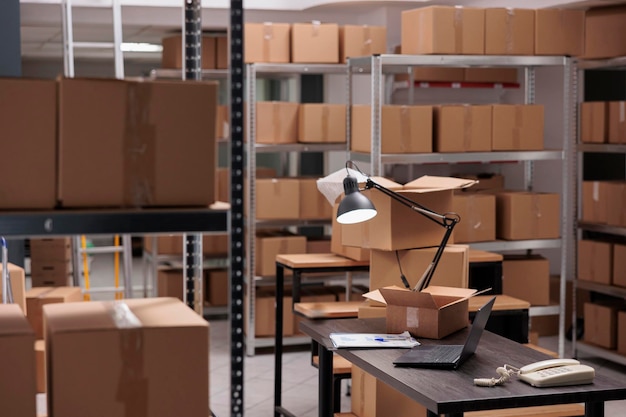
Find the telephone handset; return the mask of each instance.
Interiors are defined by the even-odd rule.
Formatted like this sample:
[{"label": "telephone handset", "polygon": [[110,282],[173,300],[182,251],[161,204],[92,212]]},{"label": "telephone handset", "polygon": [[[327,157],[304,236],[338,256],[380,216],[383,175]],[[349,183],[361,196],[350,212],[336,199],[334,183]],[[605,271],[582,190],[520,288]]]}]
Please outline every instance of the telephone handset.
[{"label": "telephone handset", "polygon": [[585,384],[591,383],[595,376],[595,369],[589,366],[580,364],[580,362],[574,359],[552,359],[529,364],[519,369],[519,378],[523,381],[535,387],[546,387]]}]

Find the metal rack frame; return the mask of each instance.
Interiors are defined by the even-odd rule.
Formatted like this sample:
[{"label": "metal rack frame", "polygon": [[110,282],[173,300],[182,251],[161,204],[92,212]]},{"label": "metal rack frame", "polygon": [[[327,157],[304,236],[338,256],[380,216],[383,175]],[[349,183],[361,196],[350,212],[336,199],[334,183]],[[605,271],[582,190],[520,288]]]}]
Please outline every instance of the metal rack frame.
[{"label": "metal rack frame", "polygon": [[[575,120],[576,74],[571,58],[559,56],[490,56],[468,55],[381,55],[349,59],[349,85],[351,85],[351,74],[371,74],[371,153],[366,155],[359,153],[351,153],[350,159],[363,160],[371,163],[371,175],[383,175],[384,164],[446,163],[474,162],[481,163],[511,161],[524,162],[524,183],[526,189],[532,189],[534,169],[533,162],[540,160],[561,160],[563,181],[561,193],[561,238],[554,240],[532,240],[516,242],[490,242],[470,245],[477,248],[499,251],[561,247],[560,306],[540,307],[531,307],[530,316],[550,314],[559,314],[559,331],[558,354],[564,357],[566,282],[568,274],[573,273],[575,262],[572,263],[575,209],[575,205],[569,203],[575,195],[575,178],[576,168],[575,147],[573,143],[575,128]],[[381,109],[386,96],[384,89],[386,84],[384,76],[388,74],[406,74],[409,69],[416,66],[443,67],[514,67],[524,69],[524,104],[531,104],[535,103],[535,67],[563,67],[564,106],[562,150],[473,153],[386,155],[381,153]],[[408,97],[413,97],[413,83],[409,83],[410,92]],[[352,104],[352,96],[348,93],[348,104]],[[347,140],[350,147],[350,133]]]}]

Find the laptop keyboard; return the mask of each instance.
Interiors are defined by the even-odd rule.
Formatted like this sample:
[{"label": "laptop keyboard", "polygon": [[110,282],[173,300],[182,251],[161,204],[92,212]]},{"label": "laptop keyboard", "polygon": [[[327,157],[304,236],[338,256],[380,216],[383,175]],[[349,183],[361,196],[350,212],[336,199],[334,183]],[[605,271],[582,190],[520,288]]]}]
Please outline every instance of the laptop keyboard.
[{"label": "laptop keyboard", "polygon": [[460,356],[462,349],[462,345],[442,345],[437,347],[437,349],[430,351],[426,358],[424,358],[434,363],[452,363],[456,361]]}]

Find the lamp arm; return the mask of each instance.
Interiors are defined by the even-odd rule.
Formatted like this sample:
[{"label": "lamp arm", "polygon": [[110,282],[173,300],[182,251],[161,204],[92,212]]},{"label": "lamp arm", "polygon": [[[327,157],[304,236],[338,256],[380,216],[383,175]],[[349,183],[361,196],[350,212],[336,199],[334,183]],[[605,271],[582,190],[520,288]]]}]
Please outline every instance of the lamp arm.
[{"label": "lamp arm", "polygon": [[421,291],[429,285],[432,278],[435,272],[437,266],[443,253],[454,228],[460,219],[456,218],[450,221],[445,227],[446,231],[440,244],[431,263],[429,264],[424,273],[413,289],[413,291]]}]

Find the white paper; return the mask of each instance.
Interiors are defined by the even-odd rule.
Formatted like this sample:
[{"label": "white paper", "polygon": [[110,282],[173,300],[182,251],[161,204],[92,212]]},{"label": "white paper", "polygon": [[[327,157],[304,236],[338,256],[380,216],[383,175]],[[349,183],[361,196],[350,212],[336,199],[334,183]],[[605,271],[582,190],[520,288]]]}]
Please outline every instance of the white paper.
[{"label": "white paper", "polygon": [[420,344],[418,341],[410,335],[408,331],[398,334],[386,334],[364,333],[331,333],[330,338],[336,348],[411,348]]}]

